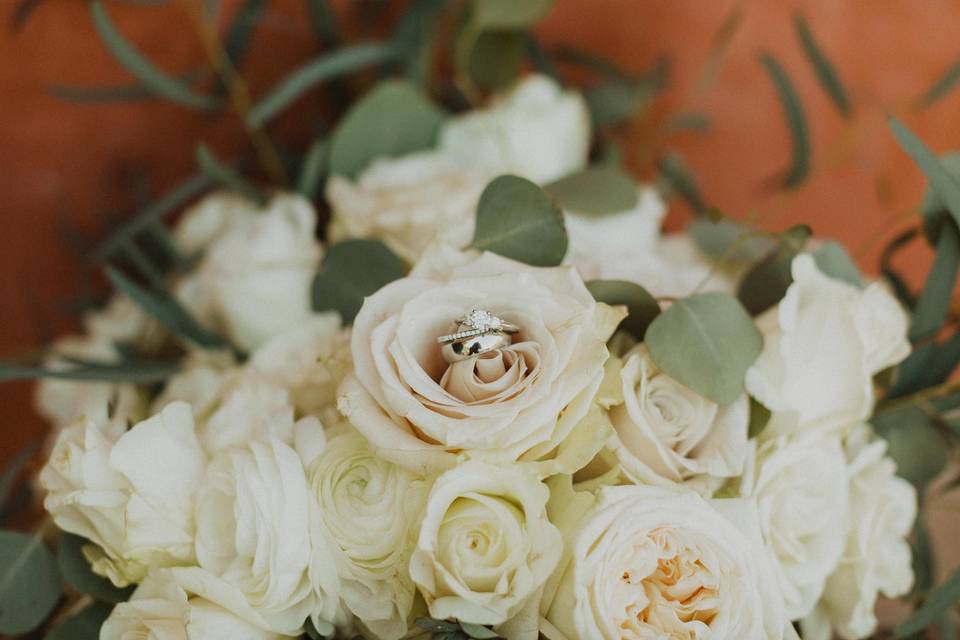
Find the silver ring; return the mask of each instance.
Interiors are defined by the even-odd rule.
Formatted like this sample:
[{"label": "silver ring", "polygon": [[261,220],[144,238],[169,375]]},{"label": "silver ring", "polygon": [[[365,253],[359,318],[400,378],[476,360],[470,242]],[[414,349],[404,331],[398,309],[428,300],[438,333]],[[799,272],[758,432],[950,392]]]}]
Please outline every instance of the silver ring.
[{"label": "silver ring", "polygon": [[498,350],[508,346],[512,343],[511,337],[507,334],[499,332],[489,332],[446,344],[441,349],[442,356],[449,364],[469,359],[491,351]]},{"label": "silver ring", "polygon": [[480,329],[467,329],[469,330],[459,331],[455,333],[437,337],[437,342],[440,344],[445,344],[458,341],[475,336],[481,335],[488,332],[488,331]]},{"label": "silver ring", "polygon": [[505,321],[489,312],[482,309],[472,309],[469,313],[457,320],[460,331],[479,330],[483,332],[492,332],[515,333],[519,332],[519,327],[512,323]]}]

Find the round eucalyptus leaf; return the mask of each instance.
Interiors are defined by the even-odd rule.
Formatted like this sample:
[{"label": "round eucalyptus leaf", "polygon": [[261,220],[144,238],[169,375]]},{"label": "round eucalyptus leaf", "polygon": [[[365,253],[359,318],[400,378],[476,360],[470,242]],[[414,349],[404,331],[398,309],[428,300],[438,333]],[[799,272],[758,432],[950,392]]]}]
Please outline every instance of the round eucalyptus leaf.
[{"label": "round eucalyptus leaf", "polygon": [[489,628],[478,624],[469,623],[460,621],[459,625],[462,630],[470,639],[477,640],[489,640],[499,638],[498,634]]},{"label": "round eucalyptus leaf", "polygon": [[359,311],[365,298],[393,280],[403,277],[406,272],[406,265],[389,248],[380,241],[368,239],[351,239],[336,244],[330,247],[324,260],[322,269],[315,278],[312,287],[312,302],[314,311],[334,310],[340,313],[345,323],[350,323]]},{"label": "round eucalyptus leaf", "polygon": [[555,266],[561,263],[567,251],[568,239],[561,212],[542,189],[529,180],[506,174],[495,179],[485,188],[478,203],[476,226],[472,247],[481,250],[491,251],[509,258],[536,266]]},{"label": "round eucalyptus leaf", "polygon": [[750,317],[736,299],[724,293],[706,293],[677,301],[653,320],[646,333],[646,344],[654,361],[664,372],[696,392],[720,404],[730,404],[744,392],[744,375],[760,354],[764,340]]},{"label": "round eucalyptus leaf", "polygon": [[832,240],[827,240],[812,254],[819,270],[830,277],[847,282],[860,288],[863,284],[861,274],[846,250],[838,243]]},{"label": "round eucalyptus leaf", "polygon": [[595,300],[611,305],[626,305],[629,314],[622,322],[620,327],[628,332],[636,338],[642,341],[649,325],[660,312],[660,308],[655,298],[641,286],[633,282],[612,280],[596,280],[585,283]]},{"label": "round eucalyptus leaf", "polygon": [[126,601],[133,591],[133,586],[122,590],[113,585],[111,581],[94,573],[82,551],[84,545],[91,544],[84,538],[70,534],[64,534],[58,548],[57,558],[60,571],[65,581],[77,591],[91,596],[97,600],[114,604]]},{"label": "round eucalyptus leaf", "polygon": [[897,474],[916,486],[921,488],[941,473],[947,462],[949,444],[933,424],[926,412],[916,406],[881,413],[875,416],[872,422],[877,433],[888,442],[888,455],[897,463]]},{"label": "round eucalyptus leaf", "polygon": [[44,545],[41,537],[16,532],[0,531],[0,634],[15,636],[29,632],[41,624],[52,611],[62,593],[59,573],[53,556]]},{"label": "round eucalyptus leaf", "polygon": [[103,603],[95,603],[79,613],[68,618],[46,635],[44,640],[99,640],[101,627],[111,612],[113,606]]},{"label": "round eucalyptus leaf", "polygon": [[595,214],[613,213],[632,209],[637,205],[638,199],[637,185],[631,177],[615,166],[597,166],[569,175],[543,187],[564,209],[580,213]]}]

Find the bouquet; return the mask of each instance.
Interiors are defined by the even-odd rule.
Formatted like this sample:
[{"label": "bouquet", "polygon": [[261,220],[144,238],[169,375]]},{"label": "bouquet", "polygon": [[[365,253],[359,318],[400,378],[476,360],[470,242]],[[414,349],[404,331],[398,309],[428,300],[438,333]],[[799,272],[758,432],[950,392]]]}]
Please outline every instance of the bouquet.
[{"label": "bouquet", "polygon": [[[939,343],[957,270],[960,177],[895,119],[892,130],[930,179],[924,228],[938,255],[927,285],[917,298],[892,271],[883,280],[863,276],[842,247],[802,226],[771,233],[706,205],[677,156],[664,156],[659,182],[637,183],[624,168],[616,134],[664,80],[661,69],[634,76],[587,55],[552,55],[529,32],[550,2],[414,2],[383,42],[344,44],[293,73],[257,103],[244,106],[237,62],[256,1],[244,4],[225,50],[210,27],[214,80],[174,78],[155,69],[116,29],[102,0],[91,1],[91,17],[111,50],[137,77],[143,91],[200,109],[236,108],[251,136],[250,156],[231,163],[198,146],[199,173],[115,230],[94,252],[115,292],[104,307],[86,313],[82,333],[55,341],[39,358],[3,364],[6,378],[38,377],[37,406],[53,427],[35,485],[46,513],[36,533],[0,533],[0,632],[50,638],[253,639],[299,638],[581,640],[678,638],[856,640],[878,632],[878,597],[906,597],[918,610],[895,629],[900,638],[934,625],[950,635],[957,578],[933,592],[929,546],[917,515],[919,494],[945,464],[952,419],[955,338]],[[286,159],[266,135],[265,125],[313,85],[330,82],[330,108],[342,110],[331,130]],[[698,214],[684,233],[661,232],[669,197],[690,200]],[[571,65],[581,85],[563,79]]]}]

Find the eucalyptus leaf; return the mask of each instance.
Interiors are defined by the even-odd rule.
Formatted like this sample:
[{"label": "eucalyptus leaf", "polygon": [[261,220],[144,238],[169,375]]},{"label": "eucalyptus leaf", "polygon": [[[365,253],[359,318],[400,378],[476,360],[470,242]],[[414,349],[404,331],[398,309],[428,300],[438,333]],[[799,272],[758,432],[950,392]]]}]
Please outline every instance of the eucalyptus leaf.
[{"label": "eucalyptus leaf", "polygon": [[432,57],[438,35],[437,23],[443,10],[450,5],[449,0],[414,0],[406,8],[391,36],[391,41],[395,49],[404,74],[413,82],[420,86],[426,86],[429,73],[433,66]]},{"label": "eucalyptus leaf", "polygon": [[[952,219],[951,215],[943,200],[929,183],[925,190],[921,208],[923,216],[923,229],[926,236],[931,245],[936,245],[940,231],[945,223]],[[945,172],[953,178],[960,185],[960,152],[945,152],[937,158]]]},{"label": "eucalyptus leaf", "polygon": [[552,7],[554,0],[481,0],[472,0],[470,19],[472,23],[484,30],[520,30],[528,28],[546,16]]},{"label": "eucalyptus leaf", "polygon": [[942,230],[937,241],[935,258],[926,279],[923,290],[916,303],[910,329],[909,336],[912,341],[918,341],[935,335],[943,325],[948,315],[953,291],[955,287],[960,266],[960,233],[955,225],[949,225]]},{"label": "eucalyptus leaf", "polygon": [[662,157],[659,163],[659,167],[662,177],[666,182],[669,188],[684,199],[695,213],[702,214],[707,211],[708,207],[702,195],[696,179],[680,155],[675,152],[671,152]]},{"label": "eucalyptus leaf", "polygon": [[570,175],[544,186],[544,190],[554,198],[564,209],[581,213],[606,214],[634,209],[638,201],[638,189],[635,181],[618,167],[601,165],[592,167]]},{"label": "eucalyptus leaf", "polygon": [[938,101],[952,91],[960,80],[960,59],[958,59],[948,68],[945,71],[937,80],[917,101],[920,107],[927,107]]},{"label": "eucalyptus leaf", "polygon": [[388,247],[378,240],[362,239],[352,239],[335,244],[329,248],[321,270],[317,275],[312,286],[313,309],[317,311],[334,310],[339,312],[346,324],[352,322],[362,305],[365,297],[371,295],[388,283],[405,276],[406,266]]},{"label": "eucalyptus leaf", "polygon": [[267,0],[245,0],[237,11],[228,31],[224,46],[228,58],[234,67],[238,69],[242,67],[253,36],[267,4]]},{"label": "eucalyptus leaf", "polygon": [[792,272],[792,263],[797,254],[801,252],[810,236],[810,229],[801,225],[787,230],[781,234],[779,248],[759,262],[745,274],[738,288],[738,298],[752,315],[757,315],[780,302],[793,281]]},{"label": "eucalyptus leaf", "polygon": [[915,633],[919,632],[938,621],[942,615],[948,612],[960,599],[960,568],[943,583],[928,595],[923,605],[911,616],[895,628],[895,636],[899,639],[906,638]]},{"label": "eucalyptus leaf", "polygon": [[324,139],[317,139],[309,148],[302,162],[297,179],[297,191],[310,200],[314,200],[318,193],[323,177],[327,170],[329,147],[328,141]]},{"label": "eucalyptus leaf", "polygon": [[760,55],[760,62],[770,77],[779,97],[790,132],[792,144],[792,158],[790,166],[785,172],[783,178],[784,187],[795,187],[802,183],[809,173],[810,167],[810,145],[808,127],[800,99],[788,75],[782,66],[775,58],[768,54]]},{"label": "eucalyptus leaf", "polygon": [[535,266],[555,266],[561,263],[567,251],[568,239],[561,212],[542,189],[528,180],[515,176],[506,175],[494,179],[481,194],[478,205],[476,227],[472,247],[482,251],[489,251]]},{"label": "eucalyptus leaf", "polygon": [[142,82],[143,86],[152,91],[157,95],[184,106],[206,110],[218,109],[221,102],[214,97],[195,94],[187,84],[168,75],[158,69],[132,46],[116,28],[111,21],[104,8],[102,0],[91,0],[90,5],[93,22],[99,34],[108,48],[117,60],[129,71]]},{"label": "eucalyptus leaf", "polygon": [[954,222],[960,225],[960,180],[950,174],[947,169],[921,140],[894,117],[888,116],[888,122],[896,138],[900,145],[920,168],[925,175],[932,189],[943,204],[953,217]]},{"label": "eucalyptus leaf", "polygon": [[620,327],[628,332],[638,340],[642,341],[649,325],[660,312],[660,308],[655,298],[641,286],[633,282],[612,280],[593,280],[585,284],[595,300],[611,305],[623,305],[627,307],[628,315],[622,322]]},{"label": "eucalyptus leaf", "polygon": [[703,253],[714,259],[742,263],[749,263],[757,261],[776,249],[777,243],[772,237],[762,234],[742,223],[726,219],[712,221],[704,217],[693,219],[686,231]]},{"label": "eucalyptus leaf", "polygon": [[334,132],[331,141],[329,162],[331,173],[353,177],[376,158],[397,156],[434,146],[444,114],[426,99],[422,93],[412,85],[404,81],[390,80],[380,84],[353,105]]},{"label": "eucalyptus leaf", "polygon": [[23,470],[35,454],[39,447],[39,442],[35,441],[20,449],[7,463],[0,475],[0,512],[4,511]]},{"label": "eucalyptus leaf", "polygon": [[919,228],[911,227],[893,238],[884,248],[880,257],[880,272],[892,287],[894,293],[900,302],[908,309],[913,310],[916,300],[909,286],[892,264],[893,259],[897,253],[911,244],[919,235]]},{"label": "eucalyptus leaf", "polygon": [[45,546],[41,536],[8,531],[0,531],[0,633],[15,636],[27,633],[38,627],[52,611],[61,595],[60,577],[53,556]]},{"label": "eucalyptus leaf", "polygon": [[460,626],[455,623],[444,620],[439,620],[431,618],[422,617],[415,619],[415,625],[418,627],[427,631],[436,632],[445,632],[458,631]]},{"label": "eucalyptus leaf", "polygon": [[486,90],[503,90],[513,84],[519,74],[525,56],[526,34],[522,31],[484,31],[476,36],[472,43],[466,64],[466,69],[472,83]]},{"label": "eucalyptus leaf", "polygon": [[202,172],[210,177],[215,183],[219,183],[222,188],[240,193],[249,199],[261,205],[265,203],[266,197],[261,193],[232,168],[220,162],[207,145],[201,143],[197,145],[195,152],[198,164]]},{"label": "eucalyptus leaf", "polygon": [[941,342],[931,342],[916,347],[905,360],[898,365],[895,372],[893,385],[888,392],[887,398],[903,397],[946,382],[960,363],[960,331],[957,331],[949,338]]},{"label": "eucalyptus leaf", "polygon": [[47,378],[80,381],[113,382],[139,384],[151,384],[164,381],[179,370],[177,363],[132,361],[112,364],[86,364],[73,367],[52,369],[36,366],[0,362],[0,381],[26,380]]},{"label": "eucalyptus leaf", "polygon": [[902,408],[883,411],[873,416],[872,423],[876,432],[888,442],[888,455],[896,462],[898,474],[921,489],[941,473],[946,464],[949,448],[948,443],[933,424],[931,419],[923,409],[915,406],[909,406]]},{"label": "eucalyptus leaf", "polygon": [[812,254],[819,270],[832,278],[844,281],[858,287],[863,287],[863,282],[861,274],[853,261],[842,245],[832,240],[826,240]]},{"label": "eucalyptus leaf", "polygon": [[115,587],[110,580],[93,573],[90,564],[82,552],[83,546],[93,544],[77,535],[65,533],[61,539],[57,554],[57,559],[60,572],[64,580],[72,587],[81,593],[88,595],[99,601],[114,604],[126,601],[133,592],[133,587],[122,589]]},{"label": "eucalyptus leaf", "polygon": [[[914,525],[911,548],[912,552],[912,564],[915,578],[912,593],[915,597],[924,594],[934,585],[936,563],[933,549],[927,528],[924,524],[922,516],[916,518]],[[919,512],[923,511],[921,501]]]},{"label": "eucalyptus leaf", "polygon": [[851,104],[845,89],[834,66],[819,46],[805,17],[797,12],[794,17],[795,30],[805,53],[813,68],[818,80],[840,113],[845,117],[849,117],[851,113]]},{"label": "eucalyptus leaf", "polygon": [[44,640],[99,640],[101,628],[112,611],[112,606],[102,603],[94,603],[79,613],[68,618],[46,635]]},{"label": "eucalyptus leaf", "polygon": [[501,637],[491,629],[481,625],[460,621],[459,625],[463,632],[470,638],[476,640],[489,640]]},{"label": "eucalyptus leaf", "polygon": [[653,360],[664,372],[696,392],[720,404],[730,404],[743,393],[745,373],[760,354],[764,341],[749,315],[737,300],[725,293],[704,293],[685,299],[678,300],[653,320],[646,333],[646,343]]},{"label": "eucalyptus leaf", "polygon": [[659,79],[641,79],[639,80],[605,80],[584,89],[582,93],[587,104],[593,126],[598,129],[618,126],[626,123],[641,114],[652,101],[662,87]]}]

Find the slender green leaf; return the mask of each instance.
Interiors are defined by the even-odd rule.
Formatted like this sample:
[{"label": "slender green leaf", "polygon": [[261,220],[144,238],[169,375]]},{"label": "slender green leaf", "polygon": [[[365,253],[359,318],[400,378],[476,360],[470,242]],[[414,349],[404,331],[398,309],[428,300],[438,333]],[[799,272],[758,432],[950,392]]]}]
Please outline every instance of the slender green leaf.
[{"label": "slender green leaf", "polygon": [[[925,190],[921,208],[923,219],[923,229],[926,237],[932,246],[936,245],[939,234],[944,225],[951,222],[953,218],[948,208],[930,183]],[[955,182],[960,184],[960,153],[949,151],[940,155],[938,159],[945,172],[952,177]]]},{"label": "slender green leaf", "polygon": [[956,331],[950,338],[940,342],[932,342],[919,346],[902,362],[896,368],[893,385],[887,393],[887,398],[903,397],[946,382],[960,363],[960,331]]},{"label": "slender green leaf", "polygon": [[460,621],[458,624],[463,632],[471,639],[476,640],[488,640],[500,638],[498,634],[489,628],[484,626]]},{"label": "slender green leaf", "polygon": [[351,239],[336,244],[330,247],[324,260],[323,267],[314,280],[312,288],[313,309],[317,311],[334,310],[339,312],[345,323],[351,323],[362,306],[365,297],[371,295],[388,283],[403,277],[407,269],[403,262],[388,247],[378,240],[364,239]]},{"label": "slender green leaf", "polygon": [[68,618],[46,635],[44,640],[99,640],[101,627],[112,611],[112,606],[102,603],[94,603],[79,613]]},{"label": "slender green leaf", "polygon": [[957,282],[958,268],[960,268],[960,233],[955,226],[944,227],[937,242],[935,259],[927,276],[923,290],[917,302],[912,321],[909,336],[912,341],[918,341],[935,335],[943,325],[948,315],[953,291]]},{"label": "slender green leaf", "polygon": [[240,193],[261,205],[266,202],[265,196],[233,169],[221,163],[207,145],[201,143],[196,146],[196,156],[198,164],[202,172],[223,188]]},{"label": "slender green leaf", "polygon": [[655,298],[641,286],[633,282],[610,280],[594,280],[585,283],[595,300],[611,305],[623,305],[627,307],[628,315],[621,323],[620,327],[628,332],[641,342],[649,325],[660,313],[660,308]]},{"label": "slender green leaf", "polygon": [[549,77],[562,86],[564,82],[561,74],[550,54],[545,50],[534,33],[527,33],[526,46],[527,56],[532,66],[540,73]]},{"label": "slender green leaf", "polygon": [[927,107],[933,104],[948,94],[960,81],[960,59],[957,59],[917,101],[920,107]]},{"label": "slender green leaf", "polygon": [[667,123],[668,129],[673,132],[690,131],[705,132],[710,130],[712,121],[709,115],[703,113],[693,112],[677,113],[670,117]]},{"label": "slender green leaf", "polygon": [[308,91],[323,82],[378,64],[391,60],[396,54],[392,46],[386,43],[359,43],[318,57],[293,71],[249,111],[247,118],[248,125],[261,126],[271,120]]},{"label": "slender green leaf", "polygon": [[810,171],[810,158],[811,154],[808,127],[801,102],[792,82],[784,69],[777,60],[768,54],[762,54],[760,58],[760,62],[769,75],[772,81],[780,99],[791,135],[792,145],[792,158],[790,167],[784,172],[783,183],[785,187],[795,187],[802,183]]},{"label": "slender green leaf", "polygon": [[636,182],[618,167],[601,165],[592,167],[570,175],[544,186],[544,190],[554,198],[564,209],[581,213],[605,214],[624,211],[634,208],[638,201],[638,191]]},{"label": "slender green leaf", "polygon": [[[912,539],[912,564],[915,578],[912,593],[915,597],[924,594],[932,588],[935,578],[936,559],[927,528],[924,524],[922,517],[918,517],[914,524]],[[919,512],[923,512],[922,497]]]},{"label": "slender green leaf", "polygon": [[450,0],[414,0],[405,10],[391,37],[391,41],[397,53],[404,75],[412,82],[420,86],[426,86],[428,75],[432,67],[432,59],[438,34],[436,26],[442,12],[450,4]]},{"label": "slender green leaf", "polygon": [[415,620],[415,625],[418,627],[427,631],[435,632],[442,632],[457,631],[460,627],[454,622],[450,622],[443,620],[439,620],[422,617]]},{"label": "slender green leaf", "polygon": [[47,378],[80,381],[112,382],[140,384],[152,384],[166,380],[178,371],[178,366],[174,363],[133,362],[120,362],[114,365],[98,364],[89,364],[60,369],[55,369],[0,362],[0,381],[25,380]]},{"label": "slender green leaf", "polygon": [[490,251],[534,266],[554,266],[561,263],[567,251],[568,239],[561,212],[542,189],[528,180],[515,176],[506,175],[494,179],[482,193],[477,208],[477,221],[472,247],[482,251]]},{"label": "slender green leaf", "polygon": [[915,297],[906,282],[899,274],[893,266],[892,261],[895,255],[919,236],[919,229],[914,226],[897,235],[888,243],[880,255],[880,271],[890,284],[899,301],[908,309],[913,309],[916,302]]},{"label": "slender green leaf", "polygon": [[312,200],[316,198],[319,190],[322,179],[327,171],[329,148],[328,140],[318,138],[309,148],[301,165],[297,180],[297,190],[308,199]]},{"label": "slender green leaf", "polygon": [[61,595],[60,577],[53,556],[44,545],[41,536],[0,530],[0,633],[15,636],[27,633],[38,627],[52,611]]},{"label": "slender green leaf", "polygon": [[696,87],[697,94],[704,95],[715,83],[731,45],[744,22],[745,12],[743,6],[734,6],[729,12],[720,26],[713,36],[709,53],[700,75],[697,80]]},{"label": "slender green leaf", "polygon": [[771,253],[777,246],[777,242],[768,235],[758,233],[755,229],[733,220],[724,219],[713,221],[705,217],[700,217],[692,221],[686,230],[703,253],[712,258],[735,263],[752,263]]},{"label": "slender green leaf", "polygon": [[338,17],[328,0],[305,0],[310,18],[310,24],[315,35],[326,47],[333,47],[339,45],[341,38],[341,31]]},{"label": "slender green leaf", "polygon": [[110,580],[93,573],[89,562],[83,554],[83,546],[93,544],[83,538],[66,532],[61,539],[58,549],[57,559],[60,572],[64,580],[72,587],[81,593],[86,594],[99,601],[114,604],[126,601],[133,592],[133,587],[122,589],[115,587]]},{"label": "slender green leaf", "polygon": [[34,441],[21,449],[10,459],[0,475],[0,511],[5,509],[12,493],[22,472],[33,456],[39,448],[39,442]]},{"label": "slender green leaf", "polygon": [[827,57],[818,44],[805,17],[799,12],[794,15],[795,31],[820,83],[840,113],[845,117],[849,117],[851,113],[851,105],[846,91],[838,75],[834,66]]},{"label": "slender green leaf", "polygon": [[134,48],[115,27],[109,18],[101,0],[91,0],[90,6],[95,27],[109,50],[122,65],[142,82],[144,86],[158,95],[181,105],[198,109],[211,110],[220,107],[220,101],[213,97],[195,94],[186,84],[162,72]]},{"label": "slender green leaf", "polygon": [[923,605],[909,618],[894,629],[897,639],[905,638],[924,629],[934,623],[960,600],[960,570],[957,570],[940,586],[930,593]]},{"label": "slender green leaf", "polygon": [[240,69],[242,66],[251,41],[266,6],[266,0],[244,0],[243,4],[239,7],[231,24],[224,45],[225,52],[235,68]]},{"label": "slender green leaf", "polygon": [[861,274],[853,261],[842,245],[832,240],[826,240],[812,254],[820,271],[833,278],[845,281],[858,287],[862,287],[863,283]]},{"label": "slender green leaf", "polygon": [[721,404],[730,404],[744,392],[744,380],[746,372],[760,354],[763,344],[763,338],[744,308],[731,296],[721,293],[707,293],[676,301],[653,321],[646,332],[646,342],[652,359],[664,372],[696,392]]},{"label": "slender green leaf", "polygon": [[351,107],[334,132],[330,142],[329,169],[332,174],[354,176],[376,158],[397,156],[434,146],[444,114],[431,103],[411,84],[401,81],[386,81],[377,86]]},{"label": "slender green leaf", "polygon": [[779,248],[751,268],[743,278],[738,289],[738,298],[751,314],[758,315],[780,302],[793,281],[792,272],[792,263],[797,254],[801,252],[810,235],[810,229],[804,226],[796,226],[782,234]]},{"label": "slender green leaf", "polygon": [[164,292],[148,290],[137,284],[109,265],[105,269],[108,278],[116,289],[130,298],[149,315],[155,318],[175,335],[185,340],[206,348],[222,348],[227,346],[223,339],[204,328],[184,309],[176,299]]},{"label": "slender green leaf", "polygon": [[688,204],[695,213],[701,214],[707,211],[708,207],[702,195],[697,181],[681,156],[675,152],[669,152],[660,159],[659,166],[660,172],[670,189],[680,195]]},{"label": "slender green leaf", "polygon": [[960,224],[960,180],[952,176],[939,160],[921,140],[895,118],[890,116],[888,121],[900,145],[921,169],[927,178],[930,186],[953,217],[954,221]]}]

